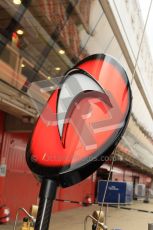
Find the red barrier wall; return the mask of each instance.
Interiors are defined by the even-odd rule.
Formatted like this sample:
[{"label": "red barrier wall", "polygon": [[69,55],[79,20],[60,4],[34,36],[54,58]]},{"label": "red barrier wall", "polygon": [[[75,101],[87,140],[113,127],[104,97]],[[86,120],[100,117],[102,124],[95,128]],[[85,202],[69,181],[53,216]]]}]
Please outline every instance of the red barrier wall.
[{"label": "red barrier wall", "polygon": [[29,170],[25,162],[25,151],[28,138],[29,134],[27,133],[9,133],[5,132],[4,134],[2,150],[2,157],[5,162],[7,166],[7,171],[6,176],[4,179],[3,191],[1,192],[3,193],[2,197],[3,203],[4,203],[10,208],[11,214],[11,218],[15,219],[14,218],[16,212],[19,207],[25,207],[28,211],[32,204],[37,202],[37,199],[39,187],[38,183],[34,177]]},{"label": "red barrier wall", "polygon": [[[4,129],[4,121],[5,117],[3,112],[0,111],[0,164],[1,166],[4,162],[3,163],[2,152],[2,145],[3,141]],[[4,185],[4,177],[0,176],[0,205],[2,202],[2,192]]]},{"label": "red barrier wall", "polygon": [[[38,182],[28,168],[25,161],[25,153],[26,147],[30,133],[20,132],[8,132],[4,131],[4,113],[0,112],[0,142],[2,146],[0,158],[7,166],[6,177],[0,177],[0,204],[4,203],[10,208],[11,214],[11,219],[14,219],[16,212],[19,207],[23,207],[29,210],[32,204],[37,204],[39,192],[39,188],[40,186]],[[93,178],[91,175],[88,179],[74,186],[65,189],[59,188],[57,192],[57,199],[65,199],[78,201],[82,202],[85,196],[89,194],[94,198],[94,187]],[[69,203],[60,202],[54,201],[53,211],[58,211],[71,208],[77,207],[80,205]]]},{"label": "red barrier wall", "polygon": [[133,178],[136,177],[138,178],[138,183],[146,184],[151,183],[152,179],[151,177],[138,172],[136,170],[125,168],[127,167],[120,166],[118,165],[113,167],[113,171],[112,180],[123,181],[133,182]]},{"label": "red barrier wall", "polygon": [[[7,168],[6,174],[5,178],[0,176],[0,204],[4,203],[10,208],[11,212],[11,219],[14,219],[16,212],[19,207],[23,207],[29,210],[32,204],[36,204],[38,200],[39,186],[40,186],[38,182],[28,168],[25,161],[25,152],[28,139],[30,135],[29,133],[21,132],[7,132],[4,130],[5,114],[0,111],[0,164],[6,164]],[[57,195],[57,199],[77,201],[83,202],[86,195],[90,195],[94,202],[95,196],[96,175],[94,174],[82,182],[69,188],[58,188]],[[139,176],[139,183],[143,183],[146,184],[150,182],[151,178],[135,171],[124,167],[119,165],[114,165],[112,179],[120,181],[132,181],[134,176]],[[81,206],[73,203],[67,203],[54,201],[53,211],[58,211],[73,208]]]}]

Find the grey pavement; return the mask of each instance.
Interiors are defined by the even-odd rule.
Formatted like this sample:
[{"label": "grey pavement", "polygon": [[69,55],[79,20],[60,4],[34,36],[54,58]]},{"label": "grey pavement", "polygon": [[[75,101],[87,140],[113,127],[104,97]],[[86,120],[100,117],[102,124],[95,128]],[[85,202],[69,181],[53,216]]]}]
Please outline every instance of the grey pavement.
[{"label": "grey pavement", "polygon": [[[108,210],[107,217],[106,221],[109,228],[109,230],[115,229],[126,230],[147,230],[148,228],[148,223],[153,223],[153,214],[151,213],[144,212],[133,210],[126,210],[118,208],[113,208],[109,207]],[[99,210],[99,206],[98,205],[94,205],[92,206],[77,208],[73,209],[62,212],[55,213],[52,215],[52,219],[50,227],[50,229],[63,230],[83,230],[84,228],[84,220],[86,216],[91,214],[95,210]],[[127,207],[137,209],[141,209],[147,211],[153,211],[153,201],[149,202],[151,203],[146,204],[141,201],[137,201],[132,204],[124,207]],[[0,230],[13,230],[13,225],[8,224],[10,225],[2,225],[0,226]],[[90,219],[87,225],[87,230],[92,229],[91,227],[91,223]],[[16,229],[18,230],[21,228],[19,227]],[[104,210],[105,212],[105,208],[104,206]]]}]

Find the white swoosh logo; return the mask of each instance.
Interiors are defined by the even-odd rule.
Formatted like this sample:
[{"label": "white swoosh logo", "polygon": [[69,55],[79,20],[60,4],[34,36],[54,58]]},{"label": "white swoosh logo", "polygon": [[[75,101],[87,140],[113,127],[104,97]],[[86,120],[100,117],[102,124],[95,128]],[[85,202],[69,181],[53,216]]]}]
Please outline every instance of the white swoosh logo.
[{"label": "white swoosh logo", "polygon": [[61,89],[59,96],[57,110],[57,115],[58,125],[60,136],[62,136],[62,135],[66,114],[74,98],[82,92],[88,90],[96,91],[98,92],[105,93],[104,91],[98,83],[94,80],[88,76],[82,73],[74,73],[74,74],[67,77],[64,82]]}]

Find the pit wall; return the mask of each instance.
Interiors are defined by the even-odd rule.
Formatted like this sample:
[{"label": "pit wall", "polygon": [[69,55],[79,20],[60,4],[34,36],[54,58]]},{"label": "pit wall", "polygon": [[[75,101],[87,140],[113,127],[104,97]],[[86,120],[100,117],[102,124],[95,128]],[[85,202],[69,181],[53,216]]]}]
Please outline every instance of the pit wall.
[{"label": "pit wall", "polygon": [[[11,214],[11,219],[14,220],[16,212],[19,207],[23,207],[29,210],[32,204],[37,204],[38,202],[40,184],[35,177],[30,171],[27,166],[25,160],[25,154],[26,146],[31,134],[30,132],[20,131],[11,132],[5,130],[5,118],[6,114],[0,110],[0,167],[4,169],[0,172],[0,205],[5,204],[10,208]],[[90,196],[93,203],[95,200],[95,191],[97,179],[96,176],[96,172],[85,180],[80,183],[69,188],[58,188],[57,195],[57,199],[83,202],[86,196]],[[151,178],[145,175],[139,173],[130,169],[124,168],[118,165],[119,166],[114,166],[113,170],[112,179],[120,181],[132,181],[134,175],[139,177],[139,183],[147,183],[151,181]],[[75,208],[81,206],[81,204],[66,202],[59,201],[55,201],[53,209],[54,212]]]}]

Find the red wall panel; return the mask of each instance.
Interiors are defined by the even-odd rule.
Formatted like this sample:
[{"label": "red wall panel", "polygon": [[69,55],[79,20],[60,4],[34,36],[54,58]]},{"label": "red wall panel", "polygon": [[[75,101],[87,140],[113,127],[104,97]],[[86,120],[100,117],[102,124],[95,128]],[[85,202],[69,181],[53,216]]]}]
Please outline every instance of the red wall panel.
[{"label": "red wall panel", "polygon": [[36,204],[38,196],[39,186],[37,181],[29,170],[26,164],[25,158],[25,154],[26,146],[29,135],[28,133],[5,133],[3,139],[2,156],[7,166],[7,171],[6,176],[4,182],[3,193],[2,198],[6,205],[10,208],[11,214],[11,218],[14,219],[15,215],[16,212],[19,207],[23,207],[29,210],[32,204]]},{"label": "red wall panel", "polygon": [[3,143],[2,155],[5,159],[7,164],[7,171],[16,172],[30,172],[25,162],[25,152],[28,139],[29,135],[28,133],[5,133]]},{"label": "red wall panel", "polygon": [[[81,182],[80,183],[68,188],[60,189],[59,193],[59,197],[57,198],[64,200],[76,201],[83,202],[86,196],[86,195],[90,195],[92,199],[93,202],[94,198],[94,188],[95,184],[93,183],[92,176],[90,176],[85,180]],[[59,202],[59,210],[63,210],[78,207],[82,205],[71,203],[69,203]]]},{"label": "red wall panel", "polygon": [[[40,185],[29,170],[26,164],[25,159],[25,153],[26,147],[30,133],[18,133],[4,132],[4,122],[5,114],[1,112],[0,113],[0,162],[7,165],[7,170],[6,177],[0,177],[0,203],[6,203],[11,211],[11,218],[14,219],[16,211],[20,207],[25,207],[28,211],[32,204],[37,204],[38,198],[39,189]],[[93,202],[95,197],[95,190],[96,178],[95,174],[78,184],[68,188],[58,188],[57,195],[58,199],[83,202],[86,195],[90,195]],[[120,181],[132,181],[134,176],[139,176],[139,183],[147,183],[151,182],[151,178],[131,169],[118,165],[114,165],[112,179]],[[53,212],[73,208],[81,206],[77,204],[60,202],[54,201]]]},{"label": "red wall panel", "polygon": [[1,151],[2,143],[4,128],[4,120],[5,116],[3,112],[1,110],[0,112],[0,157],[1,155]]},{"label": "red wall panel", "polygon": [[[14,219],[16,212],[19,207],[23,207],[29,210],[32,204],[37,204],[39,192],[39,188],[40,186],[37,181],[29,170],[26,164],[25,159],[25,153],[27,142],[29,137],[29,133],[15,133],[5,132],[3,140],[2,156],[7,166],[7,172],[6,176],[4,180],[4,184],[2,192],[3,193],[2,198],[6,205],[10,208],[11,212],[11,219]],[[83,201],[86,195],[90,195],[94,200],[94,186],[93,177],[91,176],[84,181],[76,185],[66,189],[58,188],[57,195],[58,199],[68,200]],[[78,207],[78,204],[74,204],[55,201],[53,208],[53,212],[71,208]]]},{"label": "red wall panel", "polygon": [[139,172],[132,169],[129,169],[125,167],[117,165],[113,167],[113,171],[112,180],[125,181],[129,182],[133,182],[133,178],[136,177],[140,178],[139,179],[139,183],[146,184],[151,183],[152,179],[152,178]]},{"label": "red wall panel", "polygon": [[[1,110],[0,113],[0,165],[4,163],[3,161],[2,154],[2,150],[1,152],[2,148],[2,144],[4,131],[4,123],[5,115]],[[4,177],[1,177],[0,175],[0,205],[1,205],[3,201],[2,198],[2,190],[4,186]]]},{"label": "red wall panel", "polygon": [[[32,204],[37,204],[38,193],[39,187],[38,183],[34,177],[34,176],[22,173],[7,172],[7,177],[5,182],[5,186],[4,193],[5,202],[10,209],[11,213],[11,219],[14,219],[15,217],[16,211],[17,211],[19,207],[23,207],[27,210],[29,211],[31,207]],[[20,218],[24,216],[22,214]]]}]

